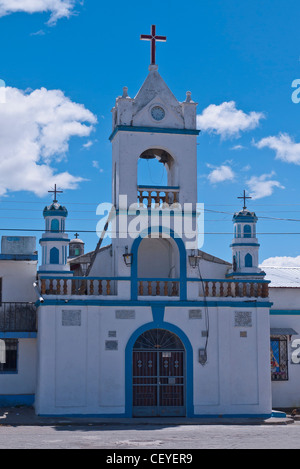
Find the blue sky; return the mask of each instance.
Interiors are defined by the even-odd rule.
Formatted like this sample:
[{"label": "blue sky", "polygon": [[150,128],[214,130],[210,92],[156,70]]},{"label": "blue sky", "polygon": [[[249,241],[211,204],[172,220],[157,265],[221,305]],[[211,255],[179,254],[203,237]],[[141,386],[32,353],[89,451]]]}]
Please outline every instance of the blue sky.
[{"label": "blue sky", "polygon": [[94,249],[98,239],[94,231],[97,223],[96,208],[100,202],[111,202],[111,145],[108,139],[111,131],[111,109],[123,86],[128,86],[128,94],[134,97],[147,75],[149,62],[149,44],[139,40],[140,34],[149,34],[151,24],[156,24],[158,34],[167,36],[167,44],[158,43],[157,58],[160,73],[179,101],[184,101],[187,89],[198,104],[199,123],[203,129],[198,139],[198,202],[204,202],[206,208],[215,212],[206,212],[205,231],[213,234],[205,236],[204,250],[227,260],[231,258],[232,213],[242,206],[237,198],[245,190],[254,196],[247,206],[260,217],[258,228],[260,235],[260,261],[275,256],[298,256],[300,233],[300,130],[299,126],[300,104],[292,101],[292,81],[300,78],[299,3],[293,0],[255,0],[249,1],[229,0],[209,1],[195,0],[104,2],[100,0],[71,1],[67,0],[40,1],[40,8],[31,11],[27,0],[19,0],[19,11],[10,11],[10,0],[0,0],[0,27],[1,49],[0,78],[6,82],[7,102],[0,105],[0,207],[2,234],[12,234],[8,229],[28,229],[22,234],[39,236],[44,226],[41,210],[52,200],[47,191],[56,183],[65,190],[58,200],[67,206],[69,213],[67,226],[71,237],[77,231],[86,243],[86,251]]}]

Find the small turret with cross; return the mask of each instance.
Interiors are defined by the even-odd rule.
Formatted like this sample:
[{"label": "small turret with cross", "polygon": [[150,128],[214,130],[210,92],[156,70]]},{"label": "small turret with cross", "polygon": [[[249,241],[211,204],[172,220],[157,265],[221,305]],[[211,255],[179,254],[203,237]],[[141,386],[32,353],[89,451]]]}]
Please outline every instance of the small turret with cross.
[{"label": "small turret with cross", "polygon": [[57,194],[63,193],[63,191],[57,189],[57,185],[55,183],[54,189],[47,191],[54,194],[54,199],[52,203],[44,208],[43,213],[45,221],[45,231],[39,241],[42,249],[42,254],[41,265],[39,269],[39,273],[43,273],[46,272],[50,274],[59,272],[63,275],[70,276],[70,267],[67,263],[67,258],[69,242],[68,235],[65,231],[65,224],[68,213],[67,209],[57,202]]},{"label": "small turret with cross", "polygon": [[239,276],[244,279],[248,278],[261,278],[263,273],[259,267],[259,244],[256,235],[256,229],[257,217],[255,213],[247,210],[246,201],[252,197],[246,195],[246,191],[244,189],[243,194],[244,195],[236,198],[243,200],[243,209],[233,215],[234,230],[234,238],[231,245],[232,251],[232,268],[228,275],[235,278]]}]

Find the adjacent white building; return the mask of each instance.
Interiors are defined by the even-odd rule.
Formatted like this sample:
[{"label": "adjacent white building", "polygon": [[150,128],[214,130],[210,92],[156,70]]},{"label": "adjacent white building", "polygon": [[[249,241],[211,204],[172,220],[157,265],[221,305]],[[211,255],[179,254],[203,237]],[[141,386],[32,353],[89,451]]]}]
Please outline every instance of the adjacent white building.
[{"label": "adjacent white building", "polygon": [[36,302],[37,296],[33,287],[36,277],[38,258],[36,250],[36,241],[34,237],[12,236],[3,236],[1,244],[0,265],[0,355],[0,402],[1,406],[22,404],[33,405],[36,388],[37,346]]}]

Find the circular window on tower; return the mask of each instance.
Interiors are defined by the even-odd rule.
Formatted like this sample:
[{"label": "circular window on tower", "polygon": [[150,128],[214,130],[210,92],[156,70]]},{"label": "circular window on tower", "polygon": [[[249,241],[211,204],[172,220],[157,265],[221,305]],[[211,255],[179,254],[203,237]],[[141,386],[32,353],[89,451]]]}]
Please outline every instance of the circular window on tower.
[{"label": "circular window on tower", "polygon": [[152,107],[150,112],[153,119],[157,121],[161,121],[165,116],[165,111],[161,106],[157,105],[156,105]]}]

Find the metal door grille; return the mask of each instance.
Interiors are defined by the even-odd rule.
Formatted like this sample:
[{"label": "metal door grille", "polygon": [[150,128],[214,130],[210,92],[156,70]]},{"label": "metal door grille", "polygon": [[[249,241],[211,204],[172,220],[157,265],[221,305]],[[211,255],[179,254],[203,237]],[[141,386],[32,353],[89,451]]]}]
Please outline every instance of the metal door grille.
[{"label": "metal door grille", "polygon": [[185,415],[185,368],[184,364],[185,356],[185,352],[182,344],[178,337],[168,331],[160,330],[153,330],[146,333],[138,339],[134,347],[133,354],[133,416],[181,416]]}]

